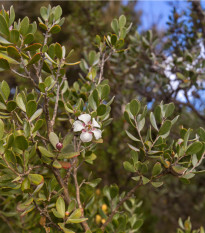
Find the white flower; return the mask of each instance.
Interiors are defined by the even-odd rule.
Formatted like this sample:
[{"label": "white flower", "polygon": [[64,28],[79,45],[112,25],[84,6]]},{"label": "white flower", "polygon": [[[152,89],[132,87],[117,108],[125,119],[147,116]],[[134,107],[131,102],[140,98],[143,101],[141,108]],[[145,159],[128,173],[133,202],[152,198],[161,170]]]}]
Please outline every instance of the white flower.
[{"label": "white flower", "polygon": [[91,122],[91,116],[88,114],[83,114],[78,117],[79,120],[76,120],[73,124],[74,132],[79,132],[81,131],[80,139],[84,142],[89,142],[93,140],[93,134],[96,140],[97,140],[101,138],[102,136],[102,131],[98,128],[100,128],[100,126],[97,121],[96,121],[93,117]]}]

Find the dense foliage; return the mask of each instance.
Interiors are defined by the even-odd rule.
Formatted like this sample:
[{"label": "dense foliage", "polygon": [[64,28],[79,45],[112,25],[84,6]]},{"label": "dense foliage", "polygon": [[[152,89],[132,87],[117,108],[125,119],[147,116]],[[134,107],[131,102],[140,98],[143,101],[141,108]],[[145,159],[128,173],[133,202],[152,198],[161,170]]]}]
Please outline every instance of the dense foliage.
[{"label": "dense foliage", "polygon": [[[165,37],[167,41],[161,42],[155,32],[150,31],[140,34],[133,30],[132,23],[128,23],[126,17],[122,15],[111,21],[111,28],[105,27],[107,31],[100,31],[97,36],[85,34],[83,42],[87,47],[82,61],[74,61],[75,53],[73,49],[51,39],[61,32],[65,19],[62,15],[61,6],[49,7],[41,7],[38,25],[27,17],[15,21],[15,12],[12,5],[8,12],[3,8],[0,15],[0,69],[6,78],[9,73],[15,76],[17,87],[8,87],[9,80],[2,80],[0,87],[0,187],[1,208],[0,216],[2,220],[1,231],[18,232],[55,232],[145,232],[155,232],[152,217],[146,212],[148,207],[143,208],[143,197],[134,198],[138,189],[144,196],[147,191],[158,194],[158,190],[165,191],[171,182],[181,181],[180,188],[194,179],[196,174],[204,172],[202,163],[205,155],[205,131],[202,126],[204,119],[203,98],[199,97],[203,90],[203,55],[201,51],[203,44],[200,32],[200,25],[196,25],[194,11],[186,12],[193,20],[193,24],[188,28],[181,23],[181,19],[174,8],[170,23],[170,29]],[[203,227],[194,231],[188,218],[184,223],[180,218],[178,232],[204,232]],[[70,80],[72,67],[79,66],[75,77]],[[201,10],[200,5],[193,3],[193,11]],[[26,79],[26,88],[19,84]],[[77,47],[78,42],[74,41],[73,47]],[[84,31],[78,28],[74,33]],[[85,29],[89,34],[90,25]],[[183,94],[184,101],[178,96]],[[146,227],[146,221],[152,223]],[[181,18],[186,21],[184,14]],[[195,123],[190,123],[193,118]],[[93,12],[99,12],[95,8]]]}]

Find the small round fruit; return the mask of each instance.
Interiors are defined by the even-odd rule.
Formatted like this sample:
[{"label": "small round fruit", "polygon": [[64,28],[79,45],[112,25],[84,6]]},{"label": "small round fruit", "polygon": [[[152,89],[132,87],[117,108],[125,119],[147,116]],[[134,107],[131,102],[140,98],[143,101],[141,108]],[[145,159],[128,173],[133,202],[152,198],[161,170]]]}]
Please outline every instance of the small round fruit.
[{"label": "small round fruit", "polygon": [[101,220],[102,219],[100,215],[97,214],[95,220],[97,224],[100,224]]},{"label": "small round fruit", "polygon": [[99,189],[96,190],[96,195],[98,195],[99,196],[101,192],[101,190]]},{"label": "small round fruit", "polygon": [[106,204],[103,204],[101,208],[104,212],[106,212],[108,208]]},{"label": "small round fruit", "polygon": [[169,168],[171,164],[170,163],[169,161],[165,161],[166,164],[164,166],[165,168]]},{"label": "small round fruit", "polygon": [[67,211],[65,212],[65,216],[69,216],[70,213]]},{"label": "small round fruit", "polygon": [[59,142],[59,143],[56,144],[56,148],[60,151],[62,149],[63,145],[63,144]]},{"label": "small round fruit", "polygon": [[101,220],[102,224],[103,224],[107,221],[104,219]]}]

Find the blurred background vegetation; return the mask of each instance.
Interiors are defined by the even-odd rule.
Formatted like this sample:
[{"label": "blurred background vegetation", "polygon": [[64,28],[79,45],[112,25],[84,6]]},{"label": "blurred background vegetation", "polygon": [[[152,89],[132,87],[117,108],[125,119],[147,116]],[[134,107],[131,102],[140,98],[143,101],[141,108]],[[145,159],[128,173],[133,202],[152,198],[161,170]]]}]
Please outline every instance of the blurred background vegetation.
[{"label": "blurred background vegetation", "polygon": [[[173,1],[168,3],[170,11],[164,14],[168,14],[166,27],[158,27],[158,21],[154,18],[150,31],[146,31],[142,26],[144,22],[150,15],[144,15],[142,7],[138,7],[141,2],[135,1],[61,1],[3,1],[4,8],[8,10],[12,4],[15,9],[17,18],[29,17],[31,21],[38,20],[40,6],[51,4],[52,6],[61,5],[65,22],[60,33],[54,36],[52,42],[59,42],[69,50],[74,49],[73,61],[82,60],[91,49],[95,49],[94,39],[97,34],[102,35],[110,31],[110,24],[112,19],[122,14],[126,15],[128,22],[134,23],[125,44],[128,49],[124,54],[114,55],[106,65],[104,77],[110,81],[111,87],[111,95],[116,95],[111,114],[113,121],[104,132],[104,144],[98,147],[97,158],[92,168],[96,177],[102,177],[103,181],[101,185],[118,183],[121,190],[128,190],[132,185],[132,181],[123,168],[122,163],[129,155],[127,144],[129,140],[123,130],[127,127],[123,117],[124,106],[133,98],[137,98],[148,105],[151,109],[162,101],[166,103],[172,102],[176,103],[176,115],[181,114],[179,122],[172,133],[172,137],[177,137],[177,131],[179,127],[187,127],[196,128],[201,126],[205,127],[204,63],[205,25],[205,16],[200,2],[187,1],[180,8],[176,7],[178,2]],[[182,184],[177,180],[167,178],[166,186],[156,190],[149,186],[138,191],[137,198],[144,201],[139,211],[143,213],[145,222],[140,232],[153,233],[176,232],[179,217],[186,218],[191,215],[192,225],[196,228],[204,224],[205,214],[205,175],[200,175],[191,181],[190,185]],[[1,74],[0,80],[5,79],[13,89],[18,85],[22,88],[32,88],[30,83],[6,72]],[[80,77],[81,70],[79,66],[72,66],[66,73],[70,86]],[[82,176],[89,174],[89,168],[81,170]],[[40,41],[43,33],[39,31],[35,41]],[[66,126],[58,125],[65,131]],[[145,133],[150,125],[146,125]],[[147,8],[145,13],[149,14]]]}]

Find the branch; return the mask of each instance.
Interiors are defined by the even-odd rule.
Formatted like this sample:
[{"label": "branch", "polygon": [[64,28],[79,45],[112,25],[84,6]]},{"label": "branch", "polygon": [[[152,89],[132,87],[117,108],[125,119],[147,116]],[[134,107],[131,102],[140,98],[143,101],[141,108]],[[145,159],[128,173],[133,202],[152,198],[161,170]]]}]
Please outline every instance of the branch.
[{"label": "branch", "polygon": [[60,174],[59,170],[51,166],[48,167],[53,171],[53,173],[55,176],[58,182],[63,189],[64,193],[64,197],[67,205],[69,205],[70,201],[71,201],[70,198],[67,185],[65,184]]},{"label": "branch", "polygon": [[[81,214],[84,219],[84,210],[81,203],[80,196],[80,189],[77,178],[77,169],[75,166],[74,171],[73,175],[75,184],[76,192],[76,197],[78,205],[81,210]],[[90,230],[90,229],[86,221],[85,221],[81,223],[85,231]]]},{"label": "branch", "polygon": [[57,229],[62,232],[61,228],[56,224],[53,222],[49,214],[47,213],[46,212],[46,211],[41,209],[37,204],[35,200],[33,200],[35,206],[38,211],[39,211],[40,215],[42,215],[46,217],[51,222],[47,224],[54,226],[56,229]]},{"label": "branch", "polygon": [[35,88],[39,90],[39,88],[35,82],[31,77],[30,75],[27,76],[20,73],[13,69],[10,70],[15,74],[19,76],[27,79],[30,80],[35,87]]},{"label": "branch", "polygon": [[[43,163],[44,165],[45,166],[50,170],[52,171],[55,177],[60,185],[63,189],[64,193],[64,197],[67,205],[69,205],[70,201],[69,192],[68,193],[68,188],[67,184],[63,181],[63,179],[60,174],[59,170],[55,168],[51,165],[49,165],[45,163]],[[37,147],[37,150],[36,150],[39,157],[41,160],[41,153]],[[35,143],[34,139],[32,137],[32,142]]]},{"label": "branch", "polygon": [[48,135],[53,131],[53,128],[51,124],[49,112],[49,102],[48,104],[49,99],[47,95],[47,91],[46,90],[44,97],[45,101],[44,105],[44,109],[46,117],[46,121],[47,125]]},{"label": "branch", "polygon": [[124,198],[120,201],[116,207],[111,213],[104,224],[102,225],[101,229],[104,233],[106,226],[107,228],[107,226],[112,220],[114,216],[122,205],[123,205],[123,203],[129,199],[140,186],[142,186],[142,184],[141,179],[138,184],[130,190]]}]

